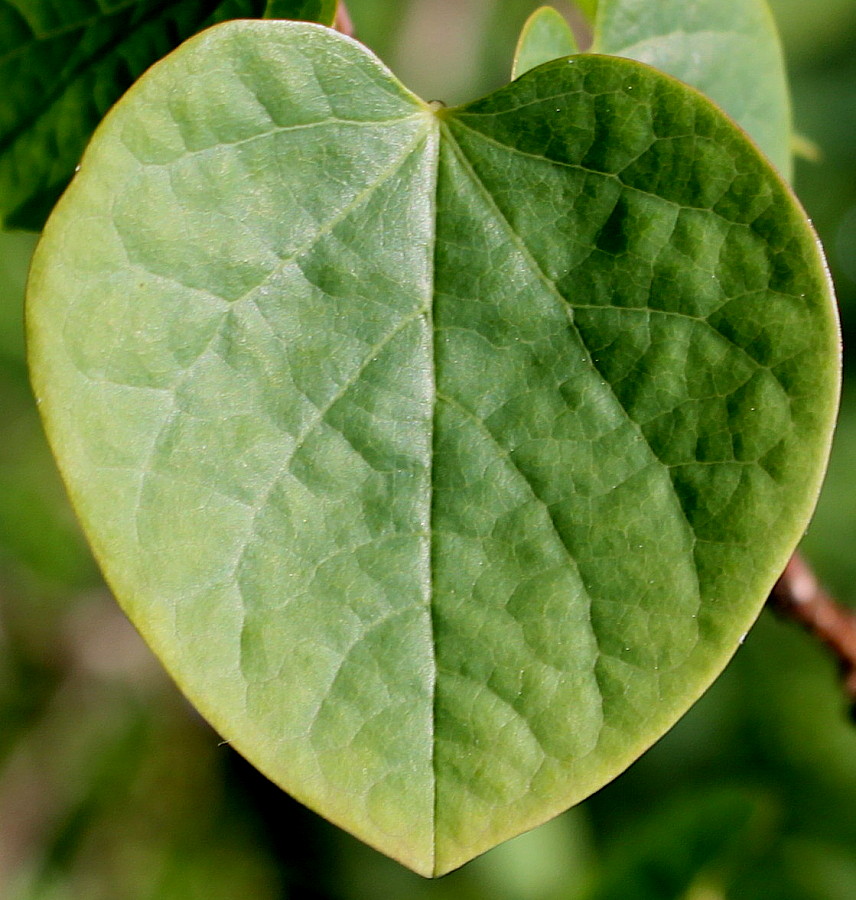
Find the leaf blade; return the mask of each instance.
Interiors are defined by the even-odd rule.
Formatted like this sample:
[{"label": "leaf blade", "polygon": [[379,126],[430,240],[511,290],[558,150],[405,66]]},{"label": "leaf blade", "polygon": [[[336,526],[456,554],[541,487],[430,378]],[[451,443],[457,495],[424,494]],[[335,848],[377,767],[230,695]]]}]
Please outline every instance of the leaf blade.
[{"label": "leaf blade", "polygon": [[697,92],[630,60],[589,56],[548,63],[480,102],[437,112],[410,95],[359,45],[320,27],[274,22],[225,24],[195,39],[142,80],[108,118],[41,240],[29,289],[29,339],[35,390],[74,503],[116,594],[182,687],[220,731],[280,785],[342,826],[423,874],[440,874],[578,801],[628,765],[700,695],[734,651],[804,526],[821,478],[837,396],[837,333],[829,286],[810,226],[785,187],[737,129]]}]

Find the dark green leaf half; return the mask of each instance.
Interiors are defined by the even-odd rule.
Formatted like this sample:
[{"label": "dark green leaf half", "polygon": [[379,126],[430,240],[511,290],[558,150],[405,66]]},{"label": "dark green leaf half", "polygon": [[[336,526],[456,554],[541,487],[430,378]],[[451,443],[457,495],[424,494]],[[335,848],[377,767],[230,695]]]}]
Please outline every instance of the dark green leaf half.
[{"label": "dark green leaf half", "polygon": [[0,226],[39,230],[67,184],[93,131],[109,108],[147,68],[193,34],[207,26],[228,19],[259,17],[305,19],[332,25],[336,0],[108,0],[98,3],[87,0],[0,0],[0,176]]},{"label": "dark green leaf half", "polygon": [[586,55],[541,66],[496,93],[462,108],[436,111],[413,96],[362,46],[318,25],[246,22],[226,24],[193,39],[139,81],[100,128],[36,253],[29,291],[29,342],[36,395],[73,501],[117,597],[184,690],[216,727],[271,778],[321,813],[420,872],[437,875],[574,804],[613,777],[672,725],[726,664],[804,529],[822,478],[838,396],[838,339],[833,299],[815,235],[789,191],[744,135],[713,104],[679,82],[631,60]]},{"label": "dark green leaf half", "polygon": [[536,10],[529,18],[522,29],[516,49],[512,70],[512,80],[543,63],[578,52],[576,40],[568,22],[555,8],[545,6]]}]

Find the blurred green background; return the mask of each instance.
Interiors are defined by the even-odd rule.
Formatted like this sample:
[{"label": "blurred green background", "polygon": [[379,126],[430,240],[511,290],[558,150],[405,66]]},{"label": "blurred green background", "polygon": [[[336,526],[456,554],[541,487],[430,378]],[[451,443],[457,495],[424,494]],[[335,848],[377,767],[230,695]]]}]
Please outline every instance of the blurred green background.
[{"label": "blurred green background", "polygon": [[[227,900],[408,898],[522,900],[589,898],[720,900],[853,900],[856,896],[856,728],[848,719],[832,660],[809,637],[765,612],[720,680],[680,723],[625,774],[585,803],[545,826],[504,845],[437,883],[424,881],[328,825],[271,786],[217,738],[180,696],[109,598],[78,532],[45,444],[27,382],[22,325],[23,286],[34,235],[0,233],[0,722],[0,897],[12,900]],[[827,250],[841,305],[845,347],[856,344],[856,29],[855,0],[774,0],[792,78],[796,130],[820,149],[817,162],[798,162],[796,188]],[[516,32],[538,2],[516,0],[349,0],[357,31],[419,95],[457,103],[507,81]],[[842,412],[829,478],[803,548],[824,581],[844,603],[856,606],[856,358],[845,349],[845,385]]]}]

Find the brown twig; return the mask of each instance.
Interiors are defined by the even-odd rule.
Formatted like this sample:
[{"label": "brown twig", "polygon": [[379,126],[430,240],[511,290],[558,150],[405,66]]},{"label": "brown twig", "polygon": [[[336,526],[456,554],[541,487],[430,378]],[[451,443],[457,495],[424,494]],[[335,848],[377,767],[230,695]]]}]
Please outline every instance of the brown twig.
[{"label": "brown twig", "polygon": [[840,668],[845,692],[856,715],[856,613],[839,604],[822,587],[811,569],[799,553],[795,553],[772,590],[768,601],[771,607],[782,616],[798,623],[827,646],[837,658]]},{"label": "brown twig", "polygon": [[354,37],[355,33],[353,23],[346,6],[344,0],[339,0],[334,27],[335,29],[349,37]]}]

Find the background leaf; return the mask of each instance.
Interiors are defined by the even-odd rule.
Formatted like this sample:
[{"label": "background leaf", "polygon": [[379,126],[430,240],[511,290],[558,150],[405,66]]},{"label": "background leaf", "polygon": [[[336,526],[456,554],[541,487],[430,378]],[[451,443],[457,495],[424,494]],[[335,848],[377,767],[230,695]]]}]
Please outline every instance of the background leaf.
[{"label": "background leaf", "polygon": [[330,0],[149,0],[110,0],[54,3],[49,0],[0,0],[0,84],[4,85],[0,103],[0,226],[39,230],[70,179],[91,134],[109,108],[146,69],[198,30],[225,19],[257,17],[266,12],[281,18],[312,17],[331,25],[336,5]]},{"label": "background leaf", "polygon": [[553,7],[545,6],[535,11],[524,25],[516,48],[512,70],[512,80],[535,67],[551,60],[576,53],[578,49],[574,35],[566,19]]},{"label": "background leaf", "polygon": [[678,82],[632,61],[589,56],[547,64],[476,104],[436,113],[409,94],[362,48],[323,28],[287,23],[240,23],[207,32],[151,71],[107,119],[43,238],[32,269],[30,334],[37,394],[75,504],[117,595],[187,693],[227,738],[297,797],[423,873],[441,873],[581,799],[616,774],[676,720],[722,670],[803,530],[818,488],[837,398],[837,335],[831,296],[811,228],[774,172],[717,108]]},{"label": "background leaf", "polygon": [[605,857],[601,877],[590,895],[590,900],[670,900],[740,896],[730,892],[740,866],[756,862],[753,858],[769,839],[772,821],[769,801],[743,790],[720,788],[715,790],[701,791],[685,797],[674,798],[645,823],[644,829],[638,828],[613,842],[612,851]]},{"label": "background leaf", "polygon": [[651,65],[694,86],[717,103],[748,132],[785,178],[790,179],[792,170],[790,142],[791,128],[790,105],[783,58],[773,18],[765,0],[663,0],[653,3],[648,0],[599,0],[593,51],[629,57]]},{"label": "background leaf", "polygon": [[264,18],[273,19],[277,18],[284,19],[312,21],[332,25],[336,15],[337,0],[268,0],[264,13]]}]

